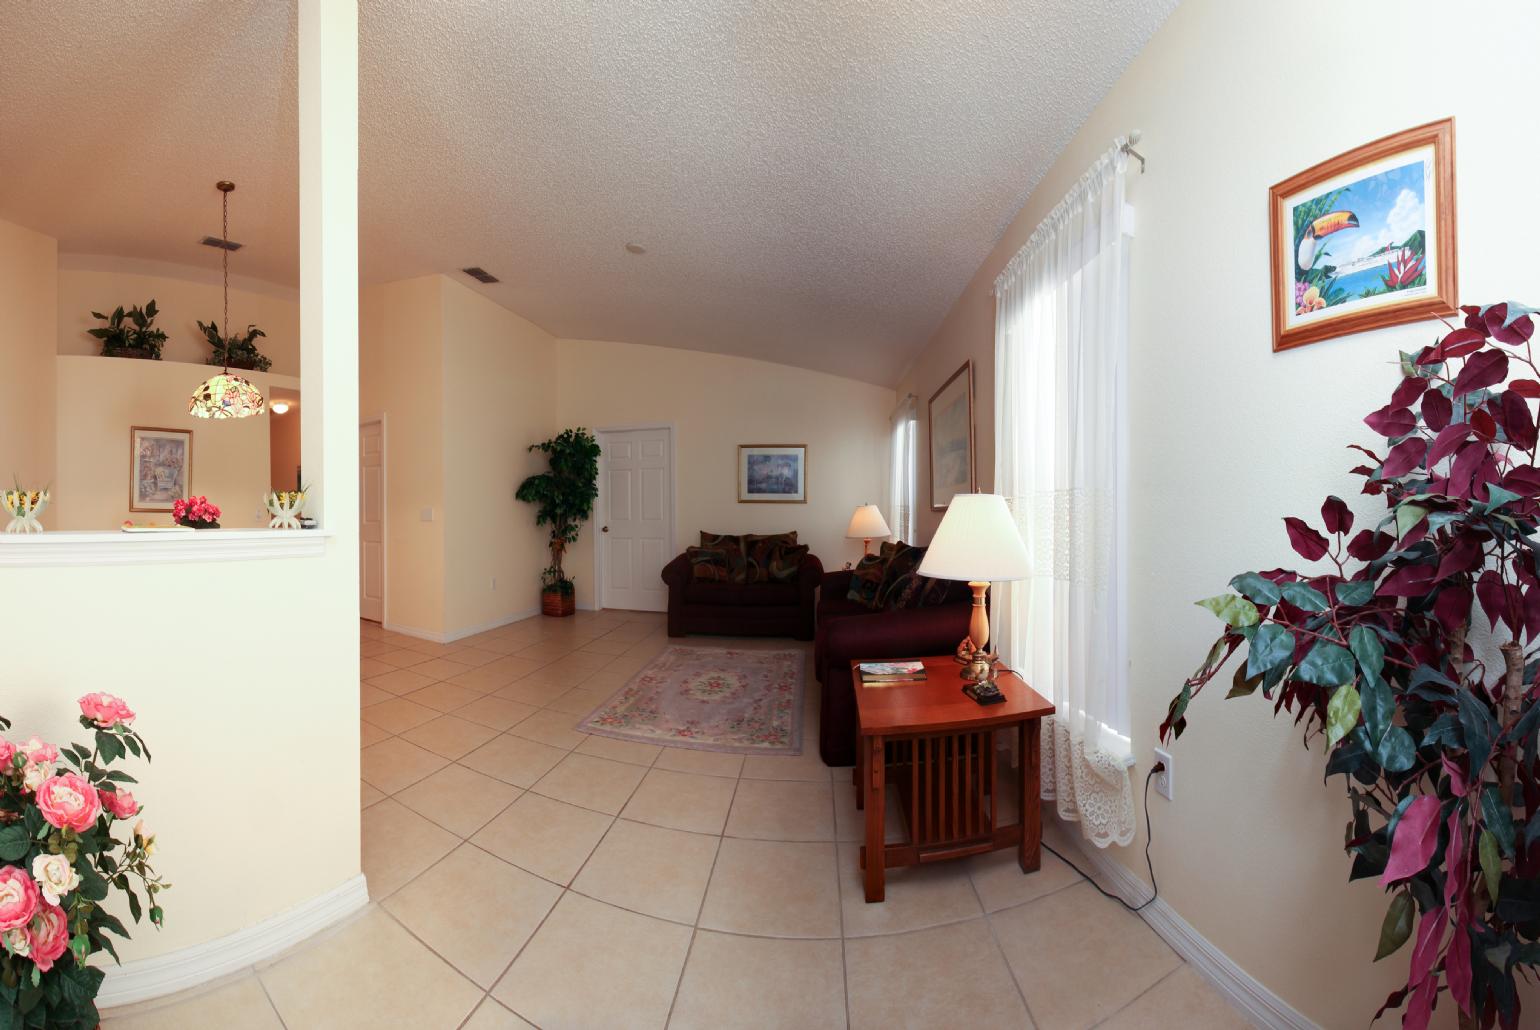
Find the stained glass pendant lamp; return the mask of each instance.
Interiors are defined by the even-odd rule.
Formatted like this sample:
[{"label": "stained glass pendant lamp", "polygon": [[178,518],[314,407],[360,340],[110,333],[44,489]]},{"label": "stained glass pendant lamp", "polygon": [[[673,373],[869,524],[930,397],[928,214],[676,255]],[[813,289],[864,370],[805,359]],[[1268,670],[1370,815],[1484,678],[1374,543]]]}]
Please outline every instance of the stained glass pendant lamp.
[{"label": "stained glass pendant lamp", "polygon": [[[264,414],[266,410],[266,402],[260,390],[246,378],[229,373],[228,364],[228,344],[225,349],[226,364],[222,372],[201,383],[192,395],[188,411],[195,417],[214,419],[242,418]],[[228,196],[236,188],[233,182],[222,180],[215,184],[222,194],[222,240],[228,243]],[[230,333],[228,269],[229,249],[223,246],[222,251],[224,307],[224,333]]]}]

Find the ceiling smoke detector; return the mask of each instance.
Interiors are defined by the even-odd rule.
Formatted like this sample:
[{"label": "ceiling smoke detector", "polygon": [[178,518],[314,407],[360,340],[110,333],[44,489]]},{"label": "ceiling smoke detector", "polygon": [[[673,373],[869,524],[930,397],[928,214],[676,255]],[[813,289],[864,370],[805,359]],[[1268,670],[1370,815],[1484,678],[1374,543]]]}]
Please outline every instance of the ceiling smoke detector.
[{"label": "ceiling smoke detector", "polygon": [[232,252],[242,248],[243,244],[233,241],[209,236],[205,236],[199,241],[203,245]]},{"label": "ceiling smoke detector", "polygon": [[633,255],[640,255],[646,253],[646,248],[638,243],[630,242],[624,243],[624,249],[629,253]]},{"label": "ceiling smoke detector", "polygon": [[463,273],[484,284],[490,284],[499,282],[500,280],[479,266],[468,267],[461,269]]}]

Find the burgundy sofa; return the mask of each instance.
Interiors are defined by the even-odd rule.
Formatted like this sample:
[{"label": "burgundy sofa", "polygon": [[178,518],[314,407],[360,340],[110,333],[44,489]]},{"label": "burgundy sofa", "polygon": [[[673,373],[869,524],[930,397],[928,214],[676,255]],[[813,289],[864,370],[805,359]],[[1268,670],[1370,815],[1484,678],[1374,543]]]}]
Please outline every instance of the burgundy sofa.
[{"label": "burgundy sofa", "polygon": [[820,755],[827,766],[854,765],[856,755],[857,721],[854,687],[849,663],[853,660],[891,660],[951,653],[968,633],[971,610],[971,593],[966,584],[958,583],[942,604],[928,607],[874,610],[847,599],[852,573],[838,570],[823,577],[822,594],[817,612],[814,658],[814,670],[822,686],[821,697]]},{"label": "burgundy sofa", "polygon": [[823,566],[817,557],[808,553],[802,560],[795,580],[745,584],[694,581],[688,556],[681,554],[663,568],[661,575],[668,588],[668,635],[676,637],[693,633],[735,636],[785,636],[803,640],[814,640],[817,589],[824,577]]}]

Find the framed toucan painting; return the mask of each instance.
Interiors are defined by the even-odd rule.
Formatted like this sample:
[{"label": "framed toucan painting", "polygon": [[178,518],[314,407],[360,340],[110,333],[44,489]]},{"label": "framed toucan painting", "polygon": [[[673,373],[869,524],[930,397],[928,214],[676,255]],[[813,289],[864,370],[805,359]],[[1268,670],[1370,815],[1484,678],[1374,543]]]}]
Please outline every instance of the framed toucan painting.
[{"label": "framed toucan painting", "polygon": [[1329,338],[1454,314],[1457,307],[1457,275],[1453,119],[1446,119],[1387,136],[1323,162],[1273,186],[1269,194],[1274,352]]}]

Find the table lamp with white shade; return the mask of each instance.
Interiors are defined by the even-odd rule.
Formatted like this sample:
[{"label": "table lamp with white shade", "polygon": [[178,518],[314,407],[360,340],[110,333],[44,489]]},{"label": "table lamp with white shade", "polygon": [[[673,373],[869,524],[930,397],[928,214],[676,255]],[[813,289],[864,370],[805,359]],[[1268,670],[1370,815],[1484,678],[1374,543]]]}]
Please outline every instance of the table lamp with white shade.
[{"label": "table lamp with white shade", "polygon": [[928,578],[967,581],[974,595],[968,637],[958,646],[957,659],[963,666],[964,692],[982,705],[1005,700],[994,681],[998,657],[988,651],[989,627],[985,596],[991,582],[1026,579],[1031,573],[1026,547],[1011,512],[1002,496],[990,494],[955,494],[927,550],[917,572]]},{"label": "table lamp with white shade", "polygon": [[873,504],[863,504],[856,509],[847,529],[846,537],[850,539],[863,539],[863,555],[870,555],[870,543],[872,539],[885,538],[892,534],[877,506]]}]

